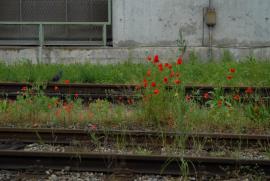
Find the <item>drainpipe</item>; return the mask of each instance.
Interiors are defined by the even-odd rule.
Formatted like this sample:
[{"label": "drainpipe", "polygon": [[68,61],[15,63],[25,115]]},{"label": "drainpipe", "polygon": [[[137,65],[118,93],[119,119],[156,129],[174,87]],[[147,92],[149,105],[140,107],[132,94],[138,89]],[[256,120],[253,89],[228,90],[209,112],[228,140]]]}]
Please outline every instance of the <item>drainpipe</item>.
[{"label": "drainpipe", "polygon": [[[213,26],[208,25],[209,29],[209,43],[208,52],[208,56],[212,61],[213,57],[212,47],[213,33]],[[208,11],[212,9],[212,0],[209,0],[209,4]]]},{"label": "drainpipe", "polygon": [[208,27],[209,32],[208,37],[209,38],[208,43],[208,55],[209,59],[213,59],[212,45],[213,39],[213,31],[214,27],[216,24],[216,11],[214,7],[213,6],[213,0],[209,0],[209,3],[207,8],[205,8],[206,10],[204,15],[204,19],[206,24]]},{"label": "drainpipe", "polygon": [[209,8],[212,8],[212,0],[209,0]]}]

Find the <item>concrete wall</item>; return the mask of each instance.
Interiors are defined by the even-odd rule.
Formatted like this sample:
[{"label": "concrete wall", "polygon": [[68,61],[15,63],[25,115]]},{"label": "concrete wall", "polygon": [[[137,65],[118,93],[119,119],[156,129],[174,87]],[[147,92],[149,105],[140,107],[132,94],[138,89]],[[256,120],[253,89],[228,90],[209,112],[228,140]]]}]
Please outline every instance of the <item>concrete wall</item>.
[{"label": "concrete wall", "polygon": [[[189,46],[203,46],[203,39],[208,44],[208,31],[206,26],[204,30],[205,33],[203,38],[203,7],[208,7],[209,0],[113,0],[113,38],[115,46],[175,46],[175,41],[178,36],[178,30],[181,29]],[[217,10],[217,23],[213,33],[213,40],[214,46],[244,47],[255,46],[270,46],[270,0],[212,0],[214,8]]]},{"label": "concrete wall", "polygon": [[[53,47],[45,48],[43,52],[42,63],[81,63],[108,64],[112,64],[121,62],[126,61],[131,61],[134,63],[145,62],[145,52],[148,51],[152,54],[159,54],[162,62],[166,62],[171,61],[175,62],[178,49],[177,47],[145,47],[123,48],[77,48],[71,47],[67,48]],[[0,61],[3,61],[7,63],[14,63],[24,59],[32,60],[33,63],[37,63],[38,55],[38,48],[30,47],[10,47],[8,48],[0,48]],[[268,48],[213,48],[213,55],[216,60],[220,60],[223,56],[223,52],[226,50],[231,52],[237,60],[244,59],[248,56],[252,56],[258,58],[258,60],[266,60],[270,61],[270,47]],[[191,50],[190,48],[184,58],[184,61],[188,61],[189,55],[190,50],[194,51],[197,55],[203,62],[208,60],[208,47],[193,47]]]},{"label": "concrete wall", "polygon": [[270,0],[213,0],[213,5],[216,9],[218,14],[218,23],[214,31],[213,37],[214,39],[214,43],[218,45],[222,45],[234,47],[237,46],[251,47],[258,46],[270,46]]},{"label": "concrete wall", "polygon": [[202,8],[207,5],[207,0],[132,0],[113,0],[113,40],[115,46],[134,46],[138,45],[147,46],[166,46],[175,45],[175,41],[177,38],[179,29],[180,27],[183,31],[185,38],[189,40],[189,44],[193,46],[197,46],[201,45],[202,39]]},{"label": "concrete wall", "polygon": [[[131,59],[137,62],[145,58],[145,52],[149,50],[151,54],[159,54],[162,59],[166,61],[169,59],[174,60],[177,55],[176,39],[178,38],[178,32],[180,28],[188,44],[188,51],[194,51],[202,59],[208,59],[208,28],[203,26],[203,8],[208,6],[209,0],[113,0],[113,9],[112,13],[113,27],[113,48],[73,47],[66,48],[56,47],[45,47],[43,53],[43,62],[52,63],[68,63],[81,62],[104,63],[114,63],[126,60]],[[262,59],[266,59],[270,60],[270,0],[212,0],[213,6],[217,12],[217,24],[213,31],[213,58],[218,59],[223,55],[224,50],[229,50],[236,59],[241,59],[247,56],[253,56]],[[15,62],[22,59],[29,59],[37,63],[38,53],[38,47],[0,47],[0,59],[9,62]]]}]

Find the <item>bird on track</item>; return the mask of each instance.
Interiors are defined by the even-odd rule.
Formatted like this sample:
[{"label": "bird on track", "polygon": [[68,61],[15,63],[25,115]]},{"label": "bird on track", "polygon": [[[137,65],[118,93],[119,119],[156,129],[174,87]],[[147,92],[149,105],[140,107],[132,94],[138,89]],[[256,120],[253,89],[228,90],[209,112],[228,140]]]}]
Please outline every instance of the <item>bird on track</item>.
[{"label": "bird on track", "polygon": [[53,77],[51,80],[53,82],[57,82],[62,78],[63,72],[62,70],[59,70]]}]

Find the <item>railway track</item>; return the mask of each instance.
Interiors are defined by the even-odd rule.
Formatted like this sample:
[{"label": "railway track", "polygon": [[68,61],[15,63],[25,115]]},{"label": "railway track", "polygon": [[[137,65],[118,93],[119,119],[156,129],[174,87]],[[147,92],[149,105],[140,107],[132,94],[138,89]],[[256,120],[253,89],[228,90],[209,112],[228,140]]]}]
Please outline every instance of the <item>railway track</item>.
[{"label": "railway track", "polygon": [[[27,89],[32,89],[31,94],[37,94],[38,91],[34,90],[42,90],[45,95],[52,97],[56,96],[61,98],[77,96],[85,100],[98,99],[102,99],[117,100],[120,98],[125,100],[128,99],[137,99],[141,97],[141,93],[137,90],[138,86],[133,84],[134,85],[120,84],[76,84],[78,83],[70,84],[50,83],[42,85],[37,85],[30,83],[0,83],[0,97],[5,98],[14,99],[23,92]],[[220,93],[225,94],[236,93],[242,96],[246,94],[246,90],[249,89],[255,94],[261,96],[263,100],[269,101],[270,93],[270,87],[247,87],[243,86],[237,87],[232,87],[228,86],[220,87],[207,86],[203,85],[184,85],[185,95],[192,95],[195,99],[200,98],[206,93],[210,93],[214,92],[218,87]],[[168,87],[169,90],[172,87]]]},{"label": "railway track", "polygon": [[9,128],[0,128],[0,142],[4,143],[12,141],[23,143],[25,144],[36,143],[67,145],[76,143],[80,145],[87,144],[97,144],[97,139],[99,144],[107,144],[112,142],[116,142],[120,140],[128,144],[139,145],[137,144],[146,145],[163,146],[163,144],[178,144],[182,142],[186,148],[192,148],[196,144],[200,143],[202,145],[207,149],[215,149],[215,147],[224,146],[234,147],[235,146],[243,148],[252,147],[258,147],[263,146],[267,147],[270,146],[270,135],[256,135],[234,134],[226,134],[192,133],[170,132],[141,131],[115,130],[84,130],[76,129],[78,130],[62,129],[31,129]]},{"label": "railway track", "polygon": [[61,97],[59,98],[73,97],[76,95],[80,98],[85,100],[94,99],[108,99],[115,100],[120,97],[124,99],[131,98],[136,99],[137,97],[135,94],[134,96],[136,85],[112,84],[68,84],[50,83],[42,85],[37,85],[29,83],[0,83],[0,97],[4,98],[15,99],[18,95],[22,95],[27,90],[32,90],[27,93],[34,95],[38,94],[38,91],[42,90],[45,95],[51,97]]},{"label": "railway track", "polygon": [[[22,147],[17,149],[3,148],[0,143],[0,169],[15,170],[34,170],[45,171],[49,169],[56,170],[61,170],[68,167],[70,171],[85,171],[111,173],[138,174],[151,174],[172,175],[177,176],[179,175],[200,176],[204,174],[215,176],[213,175],[225,176],[236,170],[249,173],[251,170],[270,178],[270,159],[257,159],[221,157],[195,156],[188,156],[184,154],[168,154],[163,155],[157,154],[134,154],[125,153],[121,154],[78,151],[51,152],[37,151],[24,151]],[[0,128],[0,142],[4,143],[11,140],[19,141],[19,143],[27,144],[36,143],[58,145],[71,145],[75,142],[79,145],[91,144],[93,140],[98,140],[103,144],[123,138],[128,143],[148,145],[148,143],[157,144],[163,142],[167,144],[171,144],[179,138],[183,138],[187,147],[192,147],[195,141],[202,142],[211,147],[222,145],[227,145],[239,147],[241,143],[241,147],[256,148],[259,146],[269,147],[270,135],[251,135],[229,134],[197,134],[169,132],[165,133],[150,131],[97,130],[78,130],[56,129],[30,129],[8,128]]]},{"label": "railway track", "polygon": [[255,160],[241,159],[227,158],[205,157],[194,157],[178,156],[140,155],[93,153],[83,153],[67,152],[63,153],[41,152],[15,151],[6,151],[0,150],[0,169],[21,170],[29,170],[33,169],[38,170],[45,170],[49,169],[58,170],[68,167],[70,171],[83,171],[100,172],[113,173],[117,172],[128,173],[172,175],[189,175],[198,176],[206,173],[210,175],[217,175],[222,176],[227,174],[234,170],[250,170],[257,171],[268,177],[270,176],[270,160]]}]

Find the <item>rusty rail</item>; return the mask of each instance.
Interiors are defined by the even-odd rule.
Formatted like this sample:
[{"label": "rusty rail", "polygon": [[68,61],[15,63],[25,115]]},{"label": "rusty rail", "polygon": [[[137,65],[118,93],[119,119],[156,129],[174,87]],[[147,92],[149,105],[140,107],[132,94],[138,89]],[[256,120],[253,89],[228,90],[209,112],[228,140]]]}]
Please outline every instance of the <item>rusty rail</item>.
[{"label": "rusty rail", "polygon": [[[87,99],[108,98],[112,99],[121,97],[126,98],[136,98],[140,92],[136,91],[137,85],[133,84],[127,85],[129,84],[81,84],[77,83],[69,84],[53,83],[49,83],[41,85],[37,85],[30,83],[10,83],[0,83],[0,97],[12,98],[16,99],[15,98],[22,93],[22,89],[27,88],[31,89],[32,88],[37,88],[44,91],[44,94],[48,96],[56,96],[60,97],[73,96],[76,94],[81,98]],[[224,94],[233,93],[237,93],[241,95],[244,95],[247,88],[251,88],[253,92],[263,97],[270,97],[270,87],[250,87],[244,86],[234,87],[230,86],[216,87],[203,85],[184,85],[185,94],[188,95],[202,96],[205,93],[209,92],[213,92],[217,88]]]},{"label": "rusty rail", "polygon": [[0,83],[0,97],[4,98],[15,99],[18,95],[22,95],[27,90],[31,90],[27,93],[34,95],[38,94],[38,90],[42,90],[45,95],[51,97],[61,97],[59,98],[74,97],[76,94],[80,98],[85,100],[94,99],[104,99],[106,98],[112,100],[122,97],[124,99],[130,98],[135,99],[137,98],[134,91],[136,86],[134,85],[114,84],[116,85],[110,84],[70,84],[50,83],[42,85],[37,85],[30,83]]},{"label": "rusty rail", "polygon": [[25,143],[33,143],[38,142],[52,144],[69,144],[73,143],[90,144],[97,140],[102,144],[110,142],[114,142],[120,139],[124,140],[127,144],[136,144],[153,145],[170,144],[175,143],[180,140],[184,142],[187,148],[193,147],[194,144],[199,143],[204,143],[204,146],[209,148],[222,145],[231,146],[235,146],[243,148],[246,147],[270,146],[270,135],[258,135],[236,134],[207,133],[193,133],[171,132],[140,131],[120,130],[85,130],[79,129],[75,130],[65,129],[33,129],[11,128],[0,128],[0,142],[11,141],[17,141]]},{"label": "rusty rail", "polygon": [[168,156],[161,156],[157,155],[147,156],[142,155],[108,154],[86,153],[82,153],[66,152],[62,153],[40,152],[12,151],[4,151],[0,150],[0,169],[25,170],[33,169],[38,170],[45,170],[49,169],[60,170],[69,167],[69,171],[81,171],[104,172],[108,173],[121,172],[121,171],[126,172],[144,174],[180,175],[189,175],[198,176],[206,173],[220,176],[227,175],[230,171],[239,169],[240,170],[246,167],[250,169],[257,170],[265,176],[270,176],[270,160],[251,160],[227,158],[205,157]]}]

